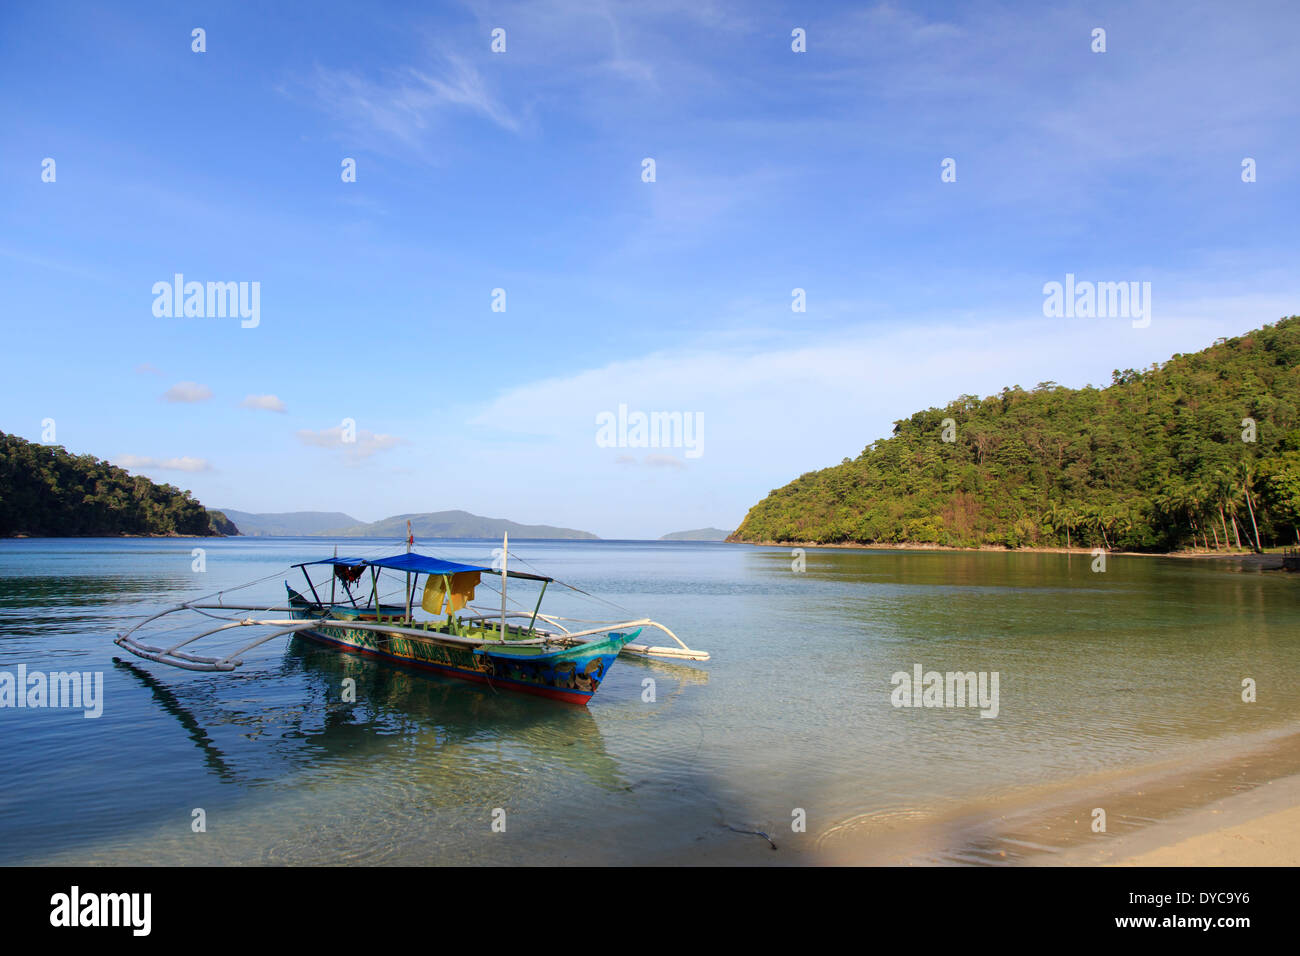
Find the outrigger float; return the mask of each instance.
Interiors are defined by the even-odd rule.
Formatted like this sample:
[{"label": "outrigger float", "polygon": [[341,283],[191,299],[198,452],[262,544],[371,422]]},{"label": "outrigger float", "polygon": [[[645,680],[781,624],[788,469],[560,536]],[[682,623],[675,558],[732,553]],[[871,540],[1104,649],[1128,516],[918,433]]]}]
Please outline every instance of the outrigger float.
[{"label": "outrigger float", "polygon": [[[242,655],[267,642],[290,635],[300,635],[332,647],[491,686],[586,705],[619,655],[707,662],[709,653],[689,648],[665,626],[649,619],[608,622],[581,620],[540,613],[541,600],[554,578],[508,569],[508,540],[502,551],[500,611],[488,610],[469,604],[484,575],[497,575],[493,568],[454,562],[415,553],[408,538],[408,551],[381,558],[334,557],[290,566],[302,570],[310,597],[286,584],[287,605],[268,607],[225,604],[218,598],[216,603],[185,602],[153,615],[118,636],[114,643],[140,658],[193,671],[229,672],[243,664]],[[184,610],[224,622],[165,647],[143,643],[133,635],[145,625]],[[194,643],[243,627],[272,629],[225,655],[193,653]],[[542,585],[532,612],[507,610],[507,579],[525,579]],[[385,603],[380,584],[384,570],[405,575],[403,604]],[[669,636],[677,646],[655,646],[635,642],[645,628],[656,628]],[[323,598],[308,569],[330,568],[329,600]],[[358,597],[353,587],[369,576],[369,594]],[[226,616],[219,612],[260,612],[258,617]],[[421,620],[414,614],[419,593],[419,608],[434,617]],[[338,600],[340,586],[347,600]],[[263,617],[272,612],[288,616]]]}]

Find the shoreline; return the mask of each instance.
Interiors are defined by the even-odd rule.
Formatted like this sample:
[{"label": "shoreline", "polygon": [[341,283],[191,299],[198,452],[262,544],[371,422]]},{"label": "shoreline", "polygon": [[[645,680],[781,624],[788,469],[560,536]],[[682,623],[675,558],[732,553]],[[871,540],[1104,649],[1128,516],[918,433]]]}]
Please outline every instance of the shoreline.
[{"label": "shoreline", "polygon": [[[1096,774],[1054,784],[1026,788],[896,820],[862,818],[846,821],[821,833],[807,863],[858,866],[1109,866],[1297,865],[1300,861],[1300,724],[1202,743],[1192,750],[1165,761]],[[1094,831],[1098,808],[1105,811],[1103,832]]]},{"label": "shoreline", "polygon": [[200,539],[242,537],[241,535],[207,534],[181,534],[177,533],[157,534],[147,534],[125,533],[109,535],[36,535],[25,533],[4,535],[3,540],[82,540],[105,539]]},{"label": "shoreline", "polygon": [[1085,865],[1179,867],[1225,866],[1300,866],[1300,773],[1265,782],[1251,791],[1235,794],[1155,824],[1141,832],[1117,838],[1107,859],[1063,857],[1053,862],[1057,865]]},{"label": "shoreline", "polygon": [[[729,541],[725,543],[756,547],[798,548],[876,551],[904,551],[962,553],[1041,554],[1064,554],[1091,557],[1096,549],[1030,546],[1015,548],[987,545],[971,548],[922,543],[871,543],[849,542],[823,543],[807,541]],[[1281,568],[1282,551],[1266,551],[1261,554],[1246,550],[1238,551],[1218,551],[1190,550],[1170,552],[1146,552],[1102,550],[1108,556],[1155,557],[1162,558],[1234,560],[1257,564],[1275,560]]]}]

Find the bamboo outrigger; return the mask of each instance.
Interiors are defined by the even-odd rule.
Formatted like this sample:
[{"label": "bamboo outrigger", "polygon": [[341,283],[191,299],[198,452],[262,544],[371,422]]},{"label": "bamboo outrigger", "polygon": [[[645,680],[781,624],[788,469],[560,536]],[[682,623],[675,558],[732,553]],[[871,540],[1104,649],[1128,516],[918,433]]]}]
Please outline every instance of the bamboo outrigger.
[{"label": "bamboo outrigger", "polygon": [[[276,638],[297,634],[337,648],[488,685],[583,704],[589,701],[618,655],[706,662],[710,654],[689,648],[670,629],[652,620],[592,621],[542,614],[540,602],[553,578],[507,569],[508,541],[500,570],[502,603],[500,611],[479,608],[469,603],[484,574],[497,574],[492,568],[443,560],[413,552],[409,537],[407,552],[374,559],[335,557],[291,566],[302,570],[310,597],[286,585],[287,604],[269,607],[186,601],[143,620],[116,637],[115,644],[143,659],[193,671],[228,672],[242,665],[245,653]],[[193,611],[222,623],[166,646],[148,645],[134,636],[143,626],[180,611]],[[194,654],[195,642],[244,627],[267,628],[271,630],[225,654]],[[522,579],[542,584],[533,611],[510,611],[506,605],[507,579]],[[384,604],[379,577],[386,570],[405,575],[403,604]],[[677,646],[658,646],[634,642],[646,627],[666,633]],[[329,600],[322,597],[308,569],[323,566],[331,568]],[[426,581],[418,606],[433,617],[419,620],[414,614],[421,575]],[[369,571],[370,593],[358,597],[353,588]],[[218,612],[258,612],[258,616],[227,616]]]}]

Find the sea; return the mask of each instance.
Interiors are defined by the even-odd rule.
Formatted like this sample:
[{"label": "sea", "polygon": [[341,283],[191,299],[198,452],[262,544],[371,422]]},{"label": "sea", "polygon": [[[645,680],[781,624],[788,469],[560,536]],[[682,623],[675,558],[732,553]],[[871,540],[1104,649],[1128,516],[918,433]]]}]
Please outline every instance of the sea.
[{"label": "sea", "polygon": [[[1295,738],[1300,718],[1300,578],[1240,561],[1113,555],[1041,553],[799,549],[705,542],[512,540],[510,567],[552,576],[542,612],[602,623],[651,617],[711,658],[700,663],[619,659],[586,708],[420,673],[285,636],[251,649],[232,673],[190,672],[135,658],[113,640],[139,619],[196,598],[266,607],[284,604],[284,582],[303,583],[297,564],[335,554],[377,556],[404,550],[392,540],[221,537],[0,540],[0,864],[348,865],[1018,863],[1137,826],[1216,793],[1262,785],[1279,768],[1233,771],[1247,757]],[[3,684],[24,675],[78,672],[100,690],[92,706],[18,706]],[[224,622],[185,612],[160,618],[137,633],[146,643],[170,644]],[[418,552],[489,565],[498,541],[440,539],[416,543]],[[1169,798],[1143,810],[1116,797],[1108,831],[1097,831],[1095,809],[1154,774]],[[259,635],[242,627],[216,635],[213,646],[232,650]],[[537,585],[511,581],[510,605],[532,609]],[[501,602],[487,577],[477,597],[490,609]]]}]

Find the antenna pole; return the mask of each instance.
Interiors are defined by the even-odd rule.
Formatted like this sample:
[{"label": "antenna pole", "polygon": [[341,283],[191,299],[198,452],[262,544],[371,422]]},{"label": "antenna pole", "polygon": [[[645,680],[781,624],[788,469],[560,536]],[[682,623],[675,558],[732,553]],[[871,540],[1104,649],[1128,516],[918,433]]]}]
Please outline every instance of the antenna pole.
[{"label": "antenna pole", "polygon": [[[412,617],[412,606],[413,598],[412,577],[409,571],[406,576],[406,618],[409,623]],[[410,553],[413,548],[413,534],[411,528],[411,523],[408,519],[407,524],[408,531],[406,553]]]},{"label": "antenna pole", "polygon": [[508,533],[503,533],[501,585],[502,604],[501,615],[501,637],[502,641],[506,641],[506,613],[507,566],[508,558]]}]

